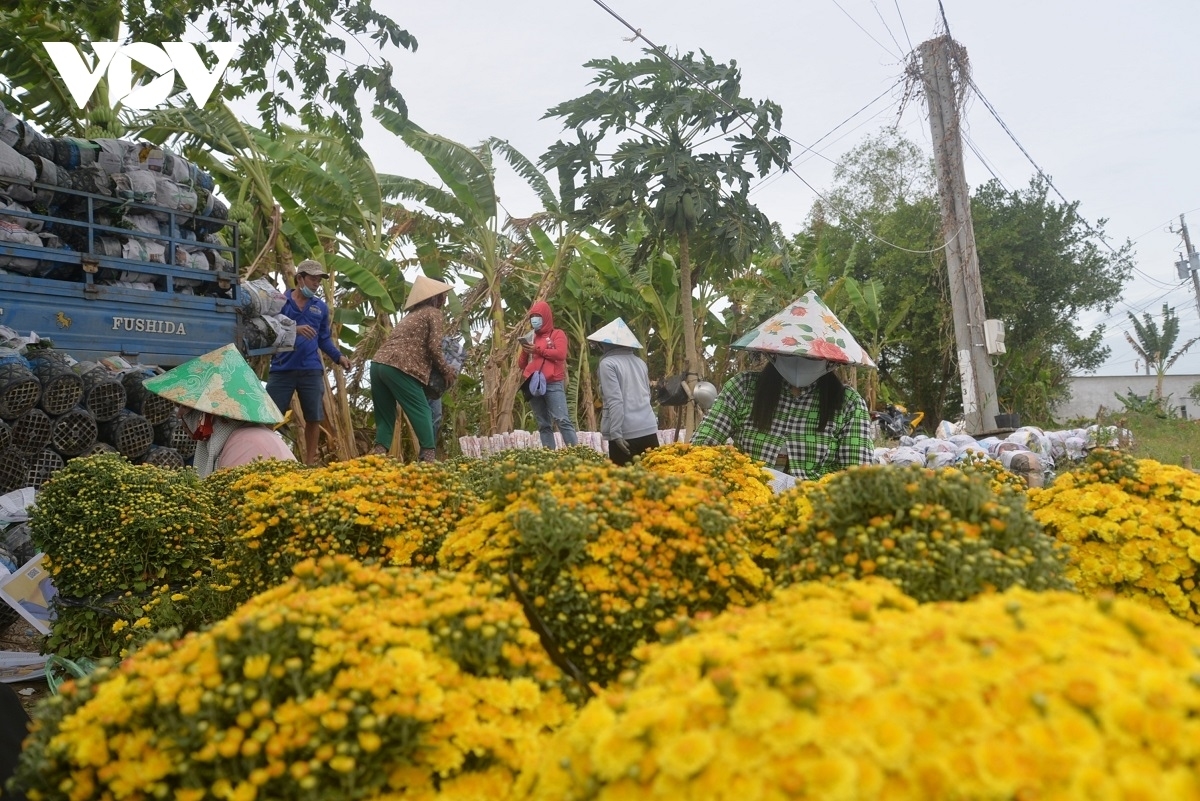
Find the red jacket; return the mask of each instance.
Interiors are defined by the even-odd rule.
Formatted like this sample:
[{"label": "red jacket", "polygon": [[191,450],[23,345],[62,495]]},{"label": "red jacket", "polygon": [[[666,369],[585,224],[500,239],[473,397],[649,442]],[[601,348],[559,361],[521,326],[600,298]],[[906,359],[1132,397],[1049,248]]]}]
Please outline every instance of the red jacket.
[{"label": "red jacket", "polygon": [[566,362],[568,350],[568,342],[565,332],[553,327],[553,312],[546,301],[537,301],[532,305],[526,318],[540,315],[543,319],[543,324],[540,330],[535,332],[532,353],[522,349],[517,363],[526,379],[535,371],[541,369],[548,383],[566,380]]}]

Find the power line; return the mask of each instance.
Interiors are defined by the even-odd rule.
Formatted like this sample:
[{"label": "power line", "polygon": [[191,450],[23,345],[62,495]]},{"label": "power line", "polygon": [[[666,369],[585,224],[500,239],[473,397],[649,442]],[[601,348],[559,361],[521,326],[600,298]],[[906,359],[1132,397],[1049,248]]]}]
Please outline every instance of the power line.
[{"label": "power line", "polygon": [[[945,250],[961,230],[955,232],[938,248],[919,250],[907,248],[891,242],[879,236],[855,220],[831,202],[815,187],[791,167],[787,161],[761,132],[754,135],[775,155],[776,159],[785,164],[784,170],[797,178],[815,195],[869,238],[900,251],[918,255],[927,255]],[[689,70],[643,34],[640,28],[636,28],[611,8],[602,0],[591,0],[634,34],[629,41],[642,40],[661,58],[674,66],[690,81],[702,90],[710,95],[745,122],[745,117],[724,98],[710,88]]]},{"label": "power line", "polygon": [[837,0],[832,0],[835,6],[857,27],[873,41],[881,47],[889,55],[900,59],[901,57],[887,48],[884,44],[874,37],[870,32],[854,19]]},{"label": "power line", "polygon": [[899,0],[894,0],[895,7],[908,44],[909,53],[914,49],[905,23],[904,18],[899,6]]},{"label": "power line", "polygon": [[[1002,119],[994,107],[983,94],[972,77],[968,77],[968,84],[979,98],[997,122],[1035,169],[1039,175],[1063,202],[1069,205],[1070,201],[1061,193],[1050,177],[1040,167]],[[1118,251],[1094,228],[1084,219],[1080,216],[1080,221],[1089,232],[1114,254],[1119,255]]]},{"label": "power line", "polygon": [[[872,5],[876,13],[892,41],[896,46],[897,50],[903,51],[903,49],[888,25],[881,12],[875,0],[872,0]],[[911,50],[911,44],[909,49]]]}]

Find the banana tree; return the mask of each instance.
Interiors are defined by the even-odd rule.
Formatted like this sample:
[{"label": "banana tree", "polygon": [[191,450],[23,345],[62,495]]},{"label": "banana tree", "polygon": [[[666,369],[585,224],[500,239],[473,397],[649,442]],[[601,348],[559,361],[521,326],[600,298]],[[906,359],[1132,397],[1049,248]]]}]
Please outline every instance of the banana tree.
[{"label": "banana tree", "polygon": [[[248,251],[257,254],[243,269],[243,276],[279,273],[290,286],[295,256],[320,259],[332,275],[325,294],[334,313],[334,336],[353,352],[362,352],[363,344],[379,340],[387,327],[387,315],[395,311],[405,291],[404,277],[388,257],[396,242],[393,231],[400,208],[388,200],[390,176],[377,174],[368,157],[344,148],[334,131],[300,131],[284,127],[274,138],[240,121],[224,103],[215,103],[204,109],[171,109],[152,113],[145,136],[152,141],[169,141],[213,175],[223,194],[232,200],[231,217],[246,221]],[[355,442],[351,395],[360,390],[361,370],[350,379],[335,370],[336,390],[327,395],[328,420],[338,458],[353,458],[360,449]]]},{"label": "banana tree", "polygon": [[[410,178],[396,178],[389,186],[398,196],[421,206],[409,212],[425,220],[424,236],[408,238],[418,251],[418,258],[436,259],[471,288],[462,299],[463,313],[486,325],[489,350],[482,367],[487,433],[510,431],[512,427],[512,403],[520,382],[515,369],[519,326],[507,322],[506,286],[514,282],[539,287],[535,294],[543,297],[553,290],[570,251],[570,236],[560,240],[551,259],[541,246],[522,249],[514,236],[500,226],[493,157],[497,153],[529,184],[543,204],[546,221],[558,219],[559,203],[545,178],[533,163],[505,142],[491,138],[474,149],[429,132],[394,114],[377,108],[376,113],[382,124],[423,157],[441,180],[441,186]],[[517,311],[523,320],[523,307]]]}]

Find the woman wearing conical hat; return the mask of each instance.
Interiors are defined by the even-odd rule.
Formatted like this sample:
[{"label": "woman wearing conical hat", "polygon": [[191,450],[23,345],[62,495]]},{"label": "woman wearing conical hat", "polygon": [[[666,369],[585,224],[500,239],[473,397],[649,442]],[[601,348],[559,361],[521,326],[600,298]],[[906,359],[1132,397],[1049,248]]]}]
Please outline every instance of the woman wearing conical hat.
[{"label": "woman wearing conical hat", "polygon": [[761,371],[740,373],[727,382],[692,437],[693,444],[719,445],[731,440],[739,450],[777,470],[803,480],[812,480],[832,472],[872,461],[874,447],[868,410],[859,393],[843,384],[832,369],[840,363],[874,367],[874,362],[817,296],[810,292],[735,342],[733,347],[766,354],[769,363]]},{"label": "woman wearing conical hat", "polygon": [[603,352],[597,368],[603,404],[600,428],[602,437],[609,442],[609,456],[616,465],[627,465],[636,456],[658,445],[658,421],[651,404],[650,385],[646,362],[636,353],[643,347],[622,318],[618,317],[586,338]]},{"label": "woman wearing conical hat", "polygon": [[375,446],[371,453],[384,454],[391,448],[396,418],[396,403],[400,405],[417,435],[420,447],[419,460],[435,461],[436,443],[431,410],[424,389],[433,370],[439,370],[449,387],[455,379],[456,373],[443,356],[443,314],[441,310],[452,287],[448,284],[419,275],[414,282],[404,307],[406,313],[376,352],[370,367],[371,393],[376,423]]},{"label": "woman wearing conical hat", "polygon": [[144,388],[178,404],[181,422],[197,444],[193,461],[194,467],[202,478],[220,469],[239,466],[260,459],[297,460],[285,441],[273,430],[273,426],[283,421],[283,415],[267,393],[261,382],[234,345],[230,344],[183,364],[144,382]]}]

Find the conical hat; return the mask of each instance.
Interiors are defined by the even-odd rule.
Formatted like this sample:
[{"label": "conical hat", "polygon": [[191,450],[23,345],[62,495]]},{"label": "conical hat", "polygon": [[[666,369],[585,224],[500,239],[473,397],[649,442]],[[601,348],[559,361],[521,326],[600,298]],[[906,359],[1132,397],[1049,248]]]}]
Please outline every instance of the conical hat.
[{"label": "conical hat", "polygon": [[735,348],[774,354],[801,356],[814,359],[820,359],[839,364],[853,364],[870,367],[876,366],[872,359],[815,293],[810,291],[733,343]]},{"label": "conical hat", "polygon": [[591,341],[632,348],[641,349],[642,346],[622,318],[618,317],[587,337]]},{"label": "conical hat", "polygon": [[418,275],[414,281],[408,297],[403,308],[408,309],[421,302],[437,295],[454,290],[451,285],[429,278],[424,275]]},{"label": "conical hat", "polygon": [[275,425],[283,421],[283,415],[264,389],[261,382],[234,345],[230,344],[180,365],[143,383],[146,389],[178,404],[204,412],[243,421]]}]

